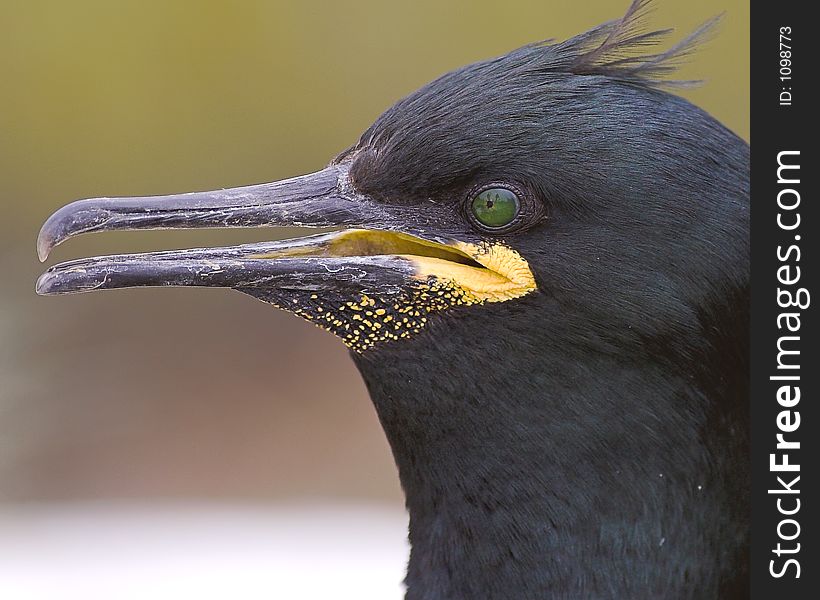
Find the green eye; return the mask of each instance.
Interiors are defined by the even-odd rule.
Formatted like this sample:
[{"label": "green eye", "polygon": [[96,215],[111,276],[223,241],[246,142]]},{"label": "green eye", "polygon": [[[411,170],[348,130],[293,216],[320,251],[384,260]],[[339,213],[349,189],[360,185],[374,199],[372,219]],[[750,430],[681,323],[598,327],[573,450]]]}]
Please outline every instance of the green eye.
[{"label": "green eye", "polygon": [[500,228],[509,224],[518,216],[520,208],[519,199],[515,193],[505,188],[489,188],[478,194],[471,203],[471,209],[474,216],[479,223],[490,228]]}]

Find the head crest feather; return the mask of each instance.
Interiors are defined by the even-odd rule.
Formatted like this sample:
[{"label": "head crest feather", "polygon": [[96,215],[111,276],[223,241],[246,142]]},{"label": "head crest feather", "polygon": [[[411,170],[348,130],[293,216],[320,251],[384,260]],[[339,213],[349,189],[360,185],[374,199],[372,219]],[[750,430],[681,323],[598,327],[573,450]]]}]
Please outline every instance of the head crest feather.
[{"label": "head crest feather", "polygon": [[707,21],[682,40],[667,50],[655,52],[656,47],[672,33],[673,29],[646,31],[644,25],[651,8],[652,0],[634,0],[620,19],[603,24],[560,43],[550,45],[556,56],[562,70],[578,75],[597,75],[654,87],[690,85],[699,82],[668,79],[695,50],[711,35],[722,16],[718,15]]}]

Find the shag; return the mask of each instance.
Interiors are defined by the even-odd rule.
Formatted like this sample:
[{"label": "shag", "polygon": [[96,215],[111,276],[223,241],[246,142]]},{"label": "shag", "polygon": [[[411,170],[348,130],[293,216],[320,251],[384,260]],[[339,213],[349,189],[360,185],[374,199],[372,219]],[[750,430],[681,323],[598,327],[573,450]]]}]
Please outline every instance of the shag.
[{"label": "shag", "polygon": [[107,230],[218,227],[336,227],[336,231],[296,239],[236,246],[96,257],[53,265],[38,279],[37,293],[49,295],[138,286],[214,286],[231,288],[310,320],[342,339],[364,379],[396,460],[410,518],[411,553],[406,581],[408,600],[647,599],[741,599],[748,595],[748,491],[749,147],[713,117],[663,87],[679,58],[690,51],[708,25],[666,52],[651,49],[668,31],[646,32],[641,26],[648,2],[636,0],[623,17],[561,42],[540,42],[450,72],[400,100],[322,171],[285,180],[233,189],[152,197],[86,199],[64,206],[46,221],[38,238],[39,257],[75,234]]}]

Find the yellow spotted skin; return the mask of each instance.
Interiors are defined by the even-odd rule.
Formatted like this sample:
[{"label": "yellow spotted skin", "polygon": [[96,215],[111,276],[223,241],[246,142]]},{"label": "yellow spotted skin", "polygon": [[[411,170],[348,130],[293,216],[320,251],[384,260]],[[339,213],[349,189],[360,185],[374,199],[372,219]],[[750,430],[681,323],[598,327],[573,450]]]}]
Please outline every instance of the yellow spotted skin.
[{"label": "yellow spotted skin", "polygon": [[383,343],[405,339],[419,332],[427,323],[429,314],[456,306],[465,306],[477,303],[454,285],[434,281],[427,283],[419,282],[418,288],[387,301],[367,295],[330,307],[313,294],[307,302],[294,298],[290,305],[276,304],[281,308],[293,313],[338,336],[350,349],[361,353]]},{"label": "yellow spotted skin", "polygon": [[313,293],[307,300],[295,296],[286,304],[276,305],[295,314],[336,335],[352,350],[361,353],[380,345],[406,339],[418,333],[427,325],[429,314],[457,307],[478,305],[488,302],[502,302],[523,296],[536,289],[535,281],[527,263],[517,252],[500,244],[488,244],[478,245],[458,242],[451,245],[472,258],[484,268],[461,264],[434,257],[411,255],[399,255],[413,263],[416,271],[415,279],[409,282],[403,293],[384,298],[373,297],[363,294],[358,298],[332,304]]}]

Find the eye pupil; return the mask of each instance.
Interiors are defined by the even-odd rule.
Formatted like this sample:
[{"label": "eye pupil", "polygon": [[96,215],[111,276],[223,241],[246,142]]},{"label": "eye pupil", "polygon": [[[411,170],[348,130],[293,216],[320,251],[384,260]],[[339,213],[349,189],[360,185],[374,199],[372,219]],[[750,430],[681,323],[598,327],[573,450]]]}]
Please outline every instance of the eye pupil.
[{"label": "eye pupil", "polygon": [[513,222],[520,212],[520,205],[518,196],[510,190],[505,188],[490,188],[482,191],[474,198],[471,204],[471,211],[477,222],[486,227],[495,229],[503,227]]}]

